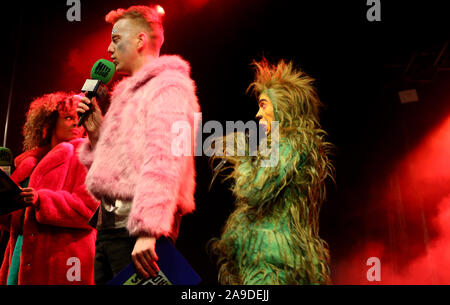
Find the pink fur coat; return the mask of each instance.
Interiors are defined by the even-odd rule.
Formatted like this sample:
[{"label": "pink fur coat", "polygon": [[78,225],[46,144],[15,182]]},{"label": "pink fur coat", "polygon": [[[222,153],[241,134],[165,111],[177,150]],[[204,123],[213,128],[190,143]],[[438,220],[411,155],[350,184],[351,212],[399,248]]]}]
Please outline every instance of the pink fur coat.
[{"label": "pink fur coat", "polygon": [[[194,122],[194,113],[201,111],[195,92],[195,85],[190,76],[190,65],[178,56],[162,56],[149,62],[133,75],[122,80],[115,88],[112,94],[111,104],[101,127],[99,140],[93,150],[88,143],[79,148],[79,158],[89,169],[86,181],[87,188],[99,199],[103,195],[118,199],[131,201],[132,205],[128,220],[127,228],[131,235],[148,234],[158,237],[162,235],[176,238],[178,234],[178,227],[175,221],[175,216],[193,212],[195,208],[194,196],[195,186],[195,167],[193,147],[198,126]],[[179,135],[171,132],[173,124],[178,121],[187,122],[190,127],[190,143],[193,153],[189,156],[177,156],[172,153],[172,143]]]}]

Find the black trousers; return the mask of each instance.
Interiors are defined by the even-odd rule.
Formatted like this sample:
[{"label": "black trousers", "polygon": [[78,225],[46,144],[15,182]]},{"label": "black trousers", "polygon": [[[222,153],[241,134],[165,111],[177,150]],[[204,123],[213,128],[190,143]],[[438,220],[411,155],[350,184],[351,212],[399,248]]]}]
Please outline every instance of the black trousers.
[{"label": "black trousers", "polygon": [[123,269],[132,262],[131,255],[133,249],[136,241],[136,237],[130,237],[126,228],[120,228],[116,229],[106,229],[97,231],[97,235],[94,268],[95,285],[104,285],[113,278]]}]

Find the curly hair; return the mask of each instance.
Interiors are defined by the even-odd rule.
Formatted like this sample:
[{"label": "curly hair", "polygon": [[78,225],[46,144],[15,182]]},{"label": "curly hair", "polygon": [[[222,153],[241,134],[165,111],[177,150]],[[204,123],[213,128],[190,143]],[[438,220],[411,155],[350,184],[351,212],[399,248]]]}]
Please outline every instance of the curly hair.
[{"label": "curly hair", "polygon": [[[299,69],[294,68],[293,63],[282,60],[276,65],[269,64],[264,58],[261,62],[252,62],[255,69],[255,79],[246,90],[258,96],[265,92],[273,103],[275,119],[279,124],[280,148],[281,155],[277,166],[269,168],[260,168],[259,158],[239,157],[229,154],[215,155],[212,160],[219,159],[229,161],[232,166],[224,167],[221,171],[232,169],[224,178],[234,180],[231,190],[237,199],[235,211],[229,217],[224,227],[221,239],[212,241],[209,246],[213,254],[218,255],[219,279],[224,284],[241,284],[248,275],[236,266],[236,256],[239,262],[248,259],[246,253],[236,254],[232,245],[237,239],[252,238],[247,227],[253,223],[276,222],[287,215],[280,213],[289,202],[288,221],[289,233],[279,235],[291,244],[293,253],[301,253],[299,260],[302,261],[294,271],[289,271],[283,283],[330,283],[329,270],[329,252],[327,243],[319,237],[319,213],[326,196],[325,180],[330,177],[334,182],[334,168],[329,157],[334,146],[325,140],[327,134],[321,127],[319,120],[319,109],[323,106],[313,85],[314,79]],[[254,258],[250,265],[254,266],[260,258]],[[292,263],[283,258],[285,267]],[[278,279],[273,279],[272,283],[280,283]],[[261,249],[260,255],[267,250]]]},{"label": "curly hair", "polygon": [[50,145],[53,132],[54,131],[59,113],[65,111],[69,111],[76,106],[74,99],[72,99],[73,93],[56,92],[54,93],[46,94],[33,100],[30,105],[26,115],[26,121],[23,128],[23,133],[24,139],[23,143],[24,151],[29,151],[41,146]]}]

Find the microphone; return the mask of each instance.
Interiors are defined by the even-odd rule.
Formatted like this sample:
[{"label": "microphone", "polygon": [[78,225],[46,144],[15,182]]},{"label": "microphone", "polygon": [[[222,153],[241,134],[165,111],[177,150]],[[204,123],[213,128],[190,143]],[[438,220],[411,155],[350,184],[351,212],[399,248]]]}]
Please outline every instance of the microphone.
[{"label": "microphone", "polygon": [[1,169],[9,176],[10,176],[12,172],[13,158],[11,150],[5,147],[0,147],[0,169]]},{"label": "microphone", "polygon": [[[82,92],[86,92],[86,96],[90,99],[96,96],[100,92],[101,84],[106,85],[110,82],[114,75],[115,69],[114,63],[104,59],[100,59],[92,66],[90,77],[92,78],[86,80],[81,90]],[[81,126],[84,121],[86,117],[92,109],[92,104],[89,105],[90,109],[86,113],[80,114],[79,119],[78,126]]]}]

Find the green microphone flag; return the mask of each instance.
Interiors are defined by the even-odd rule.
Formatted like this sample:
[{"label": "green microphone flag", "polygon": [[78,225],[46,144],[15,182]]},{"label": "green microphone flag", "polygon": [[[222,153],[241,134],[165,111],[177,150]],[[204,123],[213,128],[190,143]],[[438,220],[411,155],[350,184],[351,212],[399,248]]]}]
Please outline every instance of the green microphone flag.
[{"label": "green microphone flag", "polygon": [[101,83],[106,85],[110,82],[114,75],[115,69],[114,63],[111,62],[104,59],[99,59],[93,66],[91,70],[91,79],[87,79],[84,85],[83,84],[82,92],[87,92],[86,97],[91,98],[96,95],[98,89]]},{"label": "green microphone flag", "polygon": [[[101,84],[107,85],[110,82],[114,75],[115,67],[114,63],[104,59],[99,59],[93,66],[91,70],[91,79],[87,79],[82,87],[81,91],[86,93],[86,97],[90,99],[97,95],[97,92]],[[85,113],[80,115],[78,126],[81,126],[86,117],[87,113]]]},{"label": "green microphone flag", "polygon": [[102,81],[105,85],[109,83],[113,77],[115,71],[115,67],[114,63],[104,59],[99,59],[93,66],[91,70],[91,78],[94,79]]}]

